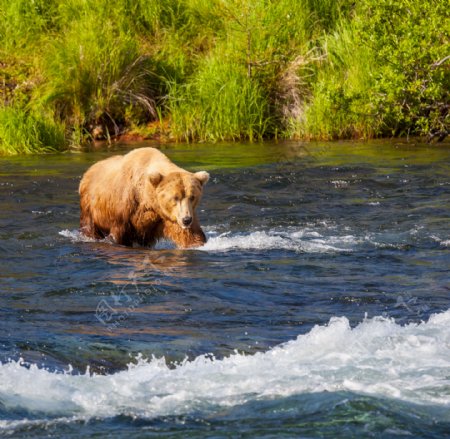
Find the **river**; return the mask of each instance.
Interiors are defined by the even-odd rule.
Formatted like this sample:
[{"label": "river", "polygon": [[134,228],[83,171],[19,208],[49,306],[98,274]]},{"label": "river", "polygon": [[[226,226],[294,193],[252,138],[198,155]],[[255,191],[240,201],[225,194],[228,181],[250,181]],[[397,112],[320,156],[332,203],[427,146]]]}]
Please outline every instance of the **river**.
[{"label": "river", "polygon": [[207,170],[211,175],[198,213],[209,241],[200,249],[176,250],[170,242],[160,242],[155,249],[125,247],[85,239],[78,231],[79,205],[77,189],[82,174],[94,161],[147,144],[143,143],[72,153],[0,159],[0,436],[13,437],[381,437],[448,437],[450,424],[450,144],[428,145],[390,141],[371,142],[168,145],[160,147],[173,161],[189,170]]}]

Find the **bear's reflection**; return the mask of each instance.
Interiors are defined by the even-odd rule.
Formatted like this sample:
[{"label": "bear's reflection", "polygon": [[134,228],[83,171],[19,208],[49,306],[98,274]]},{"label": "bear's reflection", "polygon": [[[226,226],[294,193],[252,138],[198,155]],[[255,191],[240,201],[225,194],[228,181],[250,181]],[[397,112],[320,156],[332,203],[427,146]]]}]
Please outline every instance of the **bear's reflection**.
[{"label": "bear's reflection", "polygon": [[192,277],[192,266],[198,266],[198,256],[195,251],[190,251],[173,249],[155,250],[140,247],[136,248],[131,248],[114,245],[105,244],[101,245],[95,245],[95,252],[98,257],[106,260],[114,268],[107,275],[105,281],[120,285],[129,284],[137,282],[140,284],[174,285],[171,279],[178,278]]}]

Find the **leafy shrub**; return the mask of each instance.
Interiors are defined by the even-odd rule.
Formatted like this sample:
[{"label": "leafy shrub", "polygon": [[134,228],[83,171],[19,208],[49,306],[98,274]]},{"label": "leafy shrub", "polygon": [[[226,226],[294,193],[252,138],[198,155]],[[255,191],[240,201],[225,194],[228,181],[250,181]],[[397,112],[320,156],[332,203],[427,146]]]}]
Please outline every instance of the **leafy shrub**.
[{"label": "leafy shrub", "polygon": [[450,35],[448,2],[441,0],[424,0],[420,1],[402,0],[366,0],[360,4],[357,23],[359,32],[358,40],[372,52],[377,69],[374,73],[375,82],[370,98],[374,103],[379,114],[383,118],[384,127],[381,134],[388,135],[420,134],[441,135],[448,131],[449,123],[450,57]]}]

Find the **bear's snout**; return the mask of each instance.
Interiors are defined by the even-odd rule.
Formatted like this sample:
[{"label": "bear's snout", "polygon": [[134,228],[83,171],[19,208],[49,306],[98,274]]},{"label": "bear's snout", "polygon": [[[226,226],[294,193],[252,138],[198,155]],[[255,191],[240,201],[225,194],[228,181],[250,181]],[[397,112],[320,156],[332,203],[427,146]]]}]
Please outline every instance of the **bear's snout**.
[{"label": "bear's snout", "polygon": [[192,221],[192,217],[191,216],[187,216],[183,218],[182,221],[183,226],[188,227],[191,225]]}]

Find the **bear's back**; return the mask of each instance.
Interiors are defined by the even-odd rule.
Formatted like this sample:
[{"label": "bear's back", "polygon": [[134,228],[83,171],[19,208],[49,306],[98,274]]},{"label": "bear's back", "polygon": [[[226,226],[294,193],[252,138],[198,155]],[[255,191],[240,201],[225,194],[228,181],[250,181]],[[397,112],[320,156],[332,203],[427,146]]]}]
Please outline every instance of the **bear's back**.
[{"label": "bear's back", "polygon": [[110,187],[115,175],[120,174],[121,168],[123,161],[123,156],[116,155],[118,156],[113,156],[93,164],[84,174],[80,183],[79,190],[80,194],[88,190],[96,192],[101,189]]},{"label": "bear's back", "polygon": [[124,161],[122,166],[131,172],[132,171],[135,176],[137,175],[141,176],[143,174],[148,175],[152,173],[157,172],[164,176],[174,172],[188,172],[173,163],[168,157],[156,148],[148,147],[135,149],[124,156],[123,155]]}]

